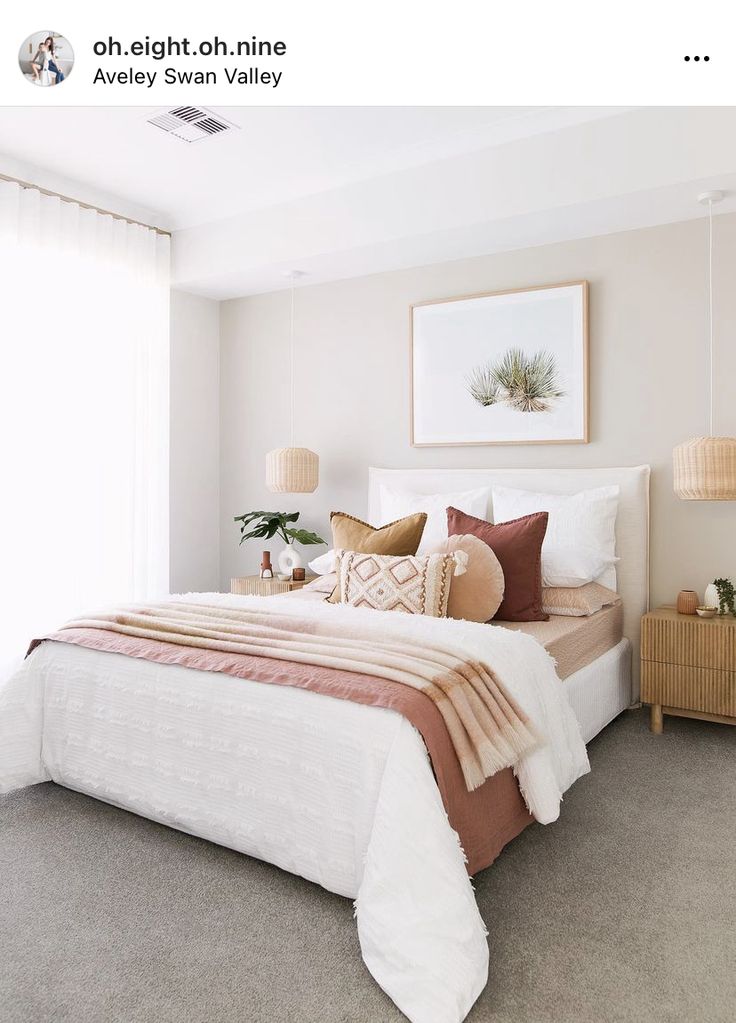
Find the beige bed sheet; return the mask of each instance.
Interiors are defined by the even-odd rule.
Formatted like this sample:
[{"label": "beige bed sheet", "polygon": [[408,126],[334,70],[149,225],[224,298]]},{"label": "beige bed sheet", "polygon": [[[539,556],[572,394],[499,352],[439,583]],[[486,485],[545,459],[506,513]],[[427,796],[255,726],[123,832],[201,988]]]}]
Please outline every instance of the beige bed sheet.
[{"label": "beige bed sheet", "polygon": [[623,635],[623,604],[619,602],[586,617],[550,616],[548,621],[517,623],[494,622],[499,626],[530,635],[544,646],[557,663],[557,673],[563,680],[589,664],[619,643]]}]

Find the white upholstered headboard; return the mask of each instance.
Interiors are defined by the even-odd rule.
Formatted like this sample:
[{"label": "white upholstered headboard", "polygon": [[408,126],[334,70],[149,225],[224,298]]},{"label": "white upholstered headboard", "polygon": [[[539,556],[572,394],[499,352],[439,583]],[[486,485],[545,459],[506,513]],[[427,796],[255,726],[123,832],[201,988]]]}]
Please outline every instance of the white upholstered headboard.
[{"label": "white upholstered headboard", "polygon": [[[636,467],[547,469],[369,469],[369,521],[377,524],[379,513],[379,486],[384,484],[399,490],[428,494],[471,489],[483,486],[503,486],[548,493],[571,494],[594,487],[618,484],[620,493],[616,527],[617,580],[624,610],[624,634],[631,641],[633,653],[632,663],[633,699],[639,700],[639,648],[641,615],[648,609],[649,593],[649,489],[650,467],[645,465]],[[492,521],[492,509],[490,501],[486,516]]]}]

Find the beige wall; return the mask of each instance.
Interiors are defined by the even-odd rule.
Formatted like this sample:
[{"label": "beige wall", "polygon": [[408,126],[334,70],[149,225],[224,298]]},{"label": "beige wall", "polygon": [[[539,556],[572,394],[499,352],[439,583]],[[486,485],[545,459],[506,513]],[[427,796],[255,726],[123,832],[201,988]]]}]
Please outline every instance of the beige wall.
[{"label": "beige wall", "polygon": [[217,590],[219,586],[219,313],[218,302],[177,291],[171,291],[170,350],[170,585],[172,592]]},{"label": "beige wall", "polygon": [[[678,442],[707,431],[706,222],[693,221],[299,289],[297,293],[297,443],[315,449],[321,457],[321,482],[316,494],[277,497],[264,490],[264,455],[270,448],[288,444],[288,295],[284,292],[226,302],[221,309],[221,584],[226,587],[230,575],[255,569],[262,548],[258,541],[238,550],[233,515],[258,507],[301,510],[303,523],[327,536],[329,511],[335,507],[361,516],[367,512],[367,467],[609,466],[648,463],[652,466],[651,578],[653,603],[672,600],[680,587],[702,589],[717,574],[736,576],[736,503],[680,502],[672,492],[671,449]],[[408,307],[415,301],[583,278],[591,283],[591,442],[587,445],[431,448],[413,449],[409,444]],[[736,216],[716,217],[716,432],[736,435]]]}]

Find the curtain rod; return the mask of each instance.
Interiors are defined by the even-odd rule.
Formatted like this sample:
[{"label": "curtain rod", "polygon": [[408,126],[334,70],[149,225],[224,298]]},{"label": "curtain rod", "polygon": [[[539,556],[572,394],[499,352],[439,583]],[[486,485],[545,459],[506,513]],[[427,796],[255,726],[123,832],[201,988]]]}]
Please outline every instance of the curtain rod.
[{"label": "curtain rod", "polygon": [[33,183],[0,173],[0,180],[6,181],[17,184],[22,188],[35,190],[43,195],[60,199],[62,201],[74,204],[84,209],[89,209],[101,214],[110,216],[114,219],[153,230],[158,234],[170,237],[171,233],[155,226],[151,225],[93,205],[60,193],[46,189]]}]

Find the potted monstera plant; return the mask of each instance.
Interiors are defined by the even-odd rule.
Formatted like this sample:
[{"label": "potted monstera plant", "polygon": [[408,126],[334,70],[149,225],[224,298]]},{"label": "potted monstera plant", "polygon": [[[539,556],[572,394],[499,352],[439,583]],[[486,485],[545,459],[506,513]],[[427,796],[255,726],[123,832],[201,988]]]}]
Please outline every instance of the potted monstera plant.
[{"label": "potted monstera plant", "polygon": [[315,545],[327,543],[319,535],[305,529],[295,528],[300,512],[287,513],[266,511],[252,511],[234,518],[235,523],[240,523],[240,544],[247,540],[259,538],[268,540],[277,535],[282,538],[286,546],[278,555],[278,569],[282,575],[291,576],[295,568],[300,568],[303,564],[302,557],[293,545],[295,541],[303,545]]}]

